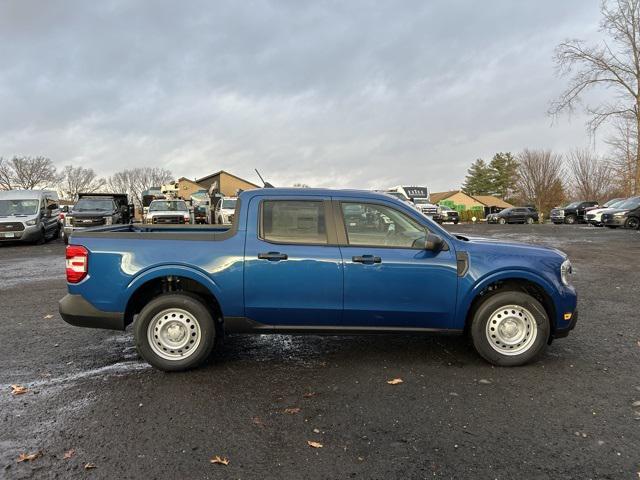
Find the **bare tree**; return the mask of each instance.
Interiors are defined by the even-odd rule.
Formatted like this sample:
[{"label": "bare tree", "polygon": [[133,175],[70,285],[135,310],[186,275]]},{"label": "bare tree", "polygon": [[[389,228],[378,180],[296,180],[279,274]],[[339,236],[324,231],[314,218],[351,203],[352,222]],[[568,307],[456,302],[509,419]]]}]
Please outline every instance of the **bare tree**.
[{"label": "bare tree", "polygon": [[604,141],[610,146],[610,158],[609,163],[615,175],[613,181],[618,189],[620,196],[631,197],[634,192],[634,180],[636,176],[636,170],[637,166],[636,162],[638,147],[637,123],[633,120],[628,118],[622,118],[615,121],[613,127],[613,134]]},{"label": "bare tree", "polygon": [[547,213],[550,209],[564,201],[563,168],[562,156],[553,153],[549,150],[532,150],[526,149],[518,155],[518,179],[517,190],[521,193],[523,203],[534,204],[538,211]]},{"label": "bare tree", "polygon": [[107,184],[109,189],[115,192],[127,193],[130,197],[138,206],[142,205],[142,192],[153,187],[158,187],[172,180],[172,174],[169,170],[157,167],[144,167],[120,171],[109,177]]},{"label": "bare tree", "polygon": [[587,149],[576,149],[567,154],[568,165],[572,186],[576,196],[582,199],[602,201],[607,199],[617,189],[613,181],[613,172],[609,164],[604,160],[593,152]]},{"label": "bare tree", "polygon": [[4,189],[16,188],[25,189],[46,188],[54,185],[60,180],[53,162],[48,158],[43,156],[15,156],[9,160],[3,160],[0,170],[1,179]]},{"label": "bare tree", "polygon": [[[571,111],[582,99],[585,92],[595,87],[603,87],[615,92],[612,101],[593,106],[586,106],[586,110],[591,118],[587,125],[593,133],[606,121],[630,117],[636,124],[636,145],[640,134],[640,0],[604,0],[601,5],[602,18],[599,30],[609,38],[600,45],[588,45],[582,40],[567,40],[556,47],[555,58],[560,74],[566,76],[571,75],[568,87],[556,101],[552,103],[550,113],[557,114],[566,110]],[[640,192],[640,150],[636,149],[635,155],[634,192]]]},{"label": "bare tree", "polygon": [[69,165],[63,169],[61,176],[61,181],[59,188],[68,199],[75,199],[79,193],[85,192],[90,193],[100,190],[106,183],[105,179],[98,178],[94,170],[89,168],[85,168],[81,166],[76,167]]},{"label": "bare tree", "polygon": [[9,165],[9,161],[1,157],[0,158],[0,190],[10,190],[13,188],[12,175],[12,171]]}]

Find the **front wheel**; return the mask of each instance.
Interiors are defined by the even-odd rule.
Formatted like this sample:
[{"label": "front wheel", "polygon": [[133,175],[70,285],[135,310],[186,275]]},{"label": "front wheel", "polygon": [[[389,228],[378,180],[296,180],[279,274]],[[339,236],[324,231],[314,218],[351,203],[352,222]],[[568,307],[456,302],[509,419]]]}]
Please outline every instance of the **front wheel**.
[{"label": "front wheel", "polygon": [[494,365],[503,366],[516,366],[523,365],[535,359],[544,349],[550,334],[550,324],[548,316],[544,308],[537,299],[526,293],[518,291],[503,291],[490,296],[483,301],[473,315],[470,331],[474,347],[483,358]]},{"label": "front wheel", "polygon": [[530,225],[534,223],[534,221],[533,217],[529,217],[526,219],[526,223]]},{"label": "front wheel", "polygon": [[180,371],[194,368],[202,364],[211,354],[215,341],[215,326],[214,321],[209,311],[201,301],[191,296],[177,293],[162,295],[154,299],[145,306],[140,313],[134,325],[134,333],[136,346],[139,353],[146,361],[156,368],[165,371]]},{"label": "front wheel", "polygon": [[506,219],[504,218],[500,218],[498,221],[498,223],[502,225],[506,224]]},{"label": "front wheel", "polygon": [[576,221],[576,217],[573,215],[568,215],[565,219],[565,223],[568,224],[574,224]]}]

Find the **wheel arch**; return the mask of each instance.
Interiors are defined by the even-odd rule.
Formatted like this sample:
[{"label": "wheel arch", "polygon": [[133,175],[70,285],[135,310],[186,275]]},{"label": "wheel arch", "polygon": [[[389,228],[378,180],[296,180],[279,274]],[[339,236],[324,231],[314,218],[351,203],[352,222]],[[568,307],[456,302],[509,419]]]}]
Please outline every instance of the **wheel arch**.
[{"label": "wheel arch", "polygon": [[480,304],[488,297],[498,292],[510,290],[521,291],[529,294],[538,300],[544,307],[548,317],[552,334],[555,330],[557,315],[557,310],[552,296],[553,287],[549,282],[538,275],[525,271],[506,271],[486,278],[476,286],[465,298],[464,302],[461,309],[465,332],[468,332],[469,327],[474,314]]},{"label": "wheel arch", "polygon": [[212,281],[208,276],[197,270],[181,266],[166,266],[149,270],[138,276],[129,284],[125,293],[125,326],[132,323],[133,319],[150,300],[165,293],[182,293],[197,297],[210,311],[217,325],[223,317],[224,308],[220,301],[221,293],[219,286]]}]

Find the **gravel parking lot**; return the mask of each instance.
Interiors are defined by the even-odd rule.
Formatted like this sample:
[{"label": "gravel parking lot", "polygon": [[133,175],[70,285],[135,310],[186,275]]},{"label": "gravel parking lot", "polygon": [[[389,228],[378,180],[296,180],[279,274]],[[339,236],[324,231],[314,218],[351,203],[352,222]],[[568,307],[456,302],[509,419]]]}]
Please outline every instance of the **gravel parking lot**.
[{"label": "gravel parking lot", "polygon": [[[13,478],[381,478],[637,478],[640,466],[640,233],[575,226],[462,225],[447,227],[457,232],[551,245],[568,253],[573,262],[579,298],[580,321],[573,334],[552,344],[538,362],[522,368],[495,368],[481,360],[461,337],[401,335],[349,336],[230,336],[204,369],[170,375],[155,371],[137,358],[131,333],[72,328],[57,315],[57,302],[65,293],[63,246],[61,240],[42,246],[0,246],[0,302],[4,310],[0,338],[0,477]],[[17,463],[20,453],[42,452],[34,461]],[[26,385],[28,393],[12,396],[10,384]],[[230,459],[228,466],[209,463],[215,455]],[[389,386],[388,379],[401,378],[403,383]],[[313,449],[307,441],[324,445]]]}]

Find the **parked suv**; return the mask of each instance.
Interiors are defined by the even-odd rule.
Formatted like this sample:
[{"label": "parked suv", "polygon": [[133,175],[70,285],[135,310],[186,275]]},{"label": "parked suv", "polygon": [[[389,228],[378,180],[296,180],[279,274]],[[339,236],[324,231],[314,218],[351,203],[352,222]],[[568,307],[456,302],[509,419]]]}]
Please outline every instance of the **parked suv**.
[{"label": "parked suv", "polygon": [[594,201],[575,201],[561,208],[555,208],[551,210],[550,215],[551,221],[555,224],[559,224],[563,223],[568,224],[581,223],[586,222],[586,215],[588,211],[597,207],[598,207],[598,202]]},{"label": "parked suv", "polygon": [[447,207],[440,206],[440,213],[438,217],[434,217],[434,220],[441,224],[446,222],[450,222],[456,224],[458,224],[460,220],[459,213],[458,211]]},{"label": "parked suv", "polygon": [[615,198],[607,202],[600,208],[593,209],[588,212],[586,216],[587,218],[587,223],[596,226],[603,226],[602,221],[602,214],[607,212],[611,209],[616,209],[626,201],[626,198]]},{"label": "parked suv", "polygon": [[640,196],[629,198],[616,209],[609,210],[602,215],[602,222],[606,227],[611,228],[624,227],[632,229],[636,229],[640,228]]},{"label": "parked suv", "polygon": [[27,190],[12,190],[0,192],[0,241],[15,241],[43,243],[47,240],[57,238],[60,233],[58,196],[55,192],[49,191]]},{"label": "parked suv", "polygon": [[68,243],[70,237],[75,231],[93,227],[117,224],[126,224],[132,221],[134,214],[134,207],[128,203],[128,196],[125,194],[103,193],[79,193],[78,200],[70,212],[65,215],[64,237],[65,243]]},{"label": "parked suv", "polygon": [[501,224],[514,223],[523,223],[532,224],[538,221],[538,212],[534,209],[530,207],[509,207],[497,213],[490,214],[486,217],[487,223],[497,223]]}]

